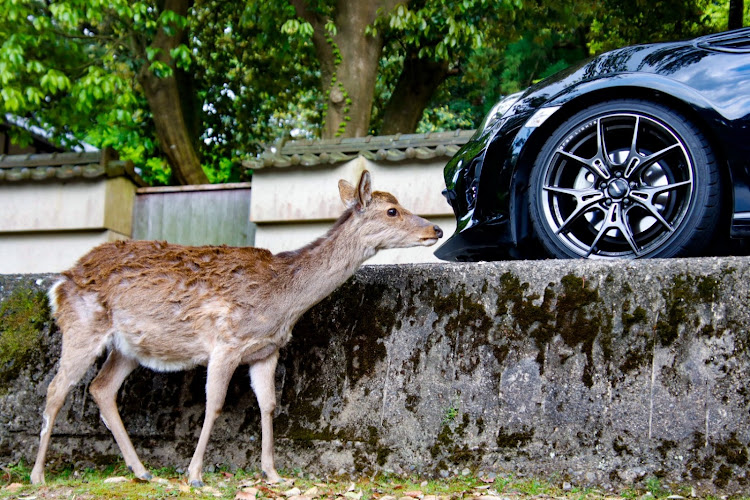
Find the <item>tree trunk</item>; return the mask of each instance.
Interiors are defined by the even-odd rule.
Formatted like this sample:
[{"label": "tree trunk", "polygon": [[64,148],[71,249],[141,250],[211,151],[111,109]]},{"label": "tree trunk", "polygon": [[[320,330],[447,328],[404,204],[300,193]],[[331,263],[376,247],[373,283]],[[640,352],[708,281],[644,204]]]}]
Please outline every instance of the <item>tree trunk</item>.
[{"label": "tree trunk", "polygon": [[[161,49],[155,59],[169,65],[173,71],[170,76],[159,77],[145,65],[138,75],[138,79],[143,88],[153,117],[157,135],[162,150],[166,155],[174,177],[179,184],[197,184],[208,183],[208,179],[201,166],[195,142],[196,137],[193,123],[189,123],[183,111],[184,105],[177,76],[188,77],[175,68],[169,51],[178,46],[186,35],[184,30],[177,30],[170,36],[161,28],[153,40],[151,47]],[[163,10],[171,10],[182,16],[187,16],[192,0],[165,0]]]},{"label": "tree trunk", "polygon": [[447,61],[435,61],[431,59],[420,58],[414,53],[410,53],[405,60],[403,69],[391,96],[384,109],[382,129],[380,131],[380,135],[389,135],[399,133],[412,133],[416,131],[425,109],[438,87],[449,74],[449,65]]},{"label": "tree trunk", "polygon": [[360,137],[368,134],[378,66],[384,41],[381,35],[366,35],[364,30],[376,20],[379,8],[388,13],[399,0],[337,0],[333,18],[337,32],[332,38],[328,36],[325,26],[328,20],[314,13],[308,9],[306,0],[291,0],[299,17],[310,23],[314,29],[313,41],[321,67],[321,83],[326,96],[326,112],[322,134],[322,138],[347,137]]},{"label": "tree trunk", "polygon": [[743,27],[744,19],[744,0],[730,0],[729,6],[728,23],[728,28],[729,30],[741,28]]}]

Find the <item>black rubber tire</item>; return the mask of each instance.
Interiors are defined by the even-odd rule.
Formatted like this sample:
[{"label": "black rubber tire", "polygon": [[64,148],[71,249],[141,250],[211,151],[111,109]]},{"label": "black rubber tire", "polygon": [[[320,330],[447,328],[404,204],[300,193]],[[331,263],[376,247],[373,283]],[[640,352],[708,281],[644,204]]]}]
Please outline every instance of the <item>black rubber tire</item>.
[{"label": "black rubber tire", "polygon": [[[529,183],[529,210],[535,237],[552,258],[648,258],[698,255],[711,240],[719,224],[721,209],[721,186],[717,160],[704,134],[682,114],[666,106],[643,100],[623,99],[606,101],[589,107],[573,115],[558,127],[545,143],[535,161]],[[625,177],[625,167],[612,158],[607,165],[609,177],[597,176],[591,165],[581,168],[581,163],[558,152],[558,148],[574,148],[588,140],[596,134],[605,144],[608,131],[606,124],[620,120],[619,129],[612,125],[611,129],[620,134],[621,144],[628,128],[623,122],[632,114],[634,126],[630,130],[644,130],[644,138],[654,143],[665,137],[678,139],[673,152],[654,162],[638,175],[644,189],[655,189],[642,180],[650,169],[659,171],[663,178],[660,182],[677,186],[679,182],[670,180],[687,174],[692,182],[682,181],[685,186],[673,188],[660,196],[669,199],[675,214],[675,224],[667,226],[651,215],[656,207],[662,207],[656,201],[656,195],[644,206],[639,205],[641,198],[636,198],[636,183]],[[559,207],[566,204],[574,208],[589,203],[584,197],[563,193],[550,178],[561,184],[570,183],[576,168],[580,171],[575,178],[575,190],[579,190],[581,176],[592,183],[587,189],[600,190],[601,206],[593,207],[591,213],[569,208],[567,214]],[[629,231],[600,229],[610,222],[606,209],[619,202],[619,224],[626,220]],[[640,250],[637,236],[646,234],[642,227],[632,224],[628,209],[641,214],[641,225],[653,219],[644,240],[654,238]],[[623,196],[622,182],[613,188],[603,187],[615,181],[614,174],[618,169],[626,182],[631,184]],[[601,157],[610,157],[610,150],[598,148]],[[618,247],[617,234],[628,246]],[[620,150],[619,155],[631,154],[625,162],[631,162],[632,150],[629,154]],[[605,240],[609,240],[612,246],[605,252]],[[593,222],[600,216],[602,220],[597,228]],[[653,128],[652,136],[648,136],[648,126]],[[580,234],[574,234],[573,225]],[[671,161],[676,167],[668,166]]]}]

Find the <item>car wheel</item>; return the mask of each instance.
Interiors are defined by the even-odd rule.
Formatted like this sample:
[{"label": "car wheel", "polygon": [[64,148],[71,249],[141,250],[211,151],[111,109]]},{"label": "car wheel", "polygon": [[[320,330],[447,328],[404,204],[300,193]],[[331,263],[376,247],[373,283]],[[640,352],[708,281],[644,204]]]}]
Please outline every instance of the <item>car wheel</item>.
[{"label": "car wheel", "polygon": [[534,164],[529,187],[530,213],[536,236],[550,256],[561,258],[626,258],[667,257],[696,254],[709,242],[718,224],[720,195],[719,173],[715,157],[704,135],[681,114],[667,107],[640,100],[612,100],[592,106],[574,115],[557,128],[544,145]]}]

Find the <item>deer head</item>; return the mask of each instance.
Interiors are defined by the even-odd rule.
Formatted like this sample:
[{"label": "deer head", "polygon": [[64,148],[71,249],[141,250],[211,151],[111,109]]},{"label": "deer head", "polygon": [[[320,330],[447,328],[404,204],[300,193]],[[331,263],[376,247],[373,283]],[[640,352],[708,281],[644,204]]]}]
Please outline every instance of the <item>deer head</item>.
[{"label": "deer head", "polygon": [[351,210],[359,222],[358,228],[360,237],[376,250],[391,248],[400,248],[416,246],[429,246],[434,244],[444,235],[440,227],[412,213],[399,204],[398,200],[389,193],[372,191],[370,174],[366,170],[362,173],[357,188],[344,180],[339,180],[339,190],[342,201],[347,208]]}]

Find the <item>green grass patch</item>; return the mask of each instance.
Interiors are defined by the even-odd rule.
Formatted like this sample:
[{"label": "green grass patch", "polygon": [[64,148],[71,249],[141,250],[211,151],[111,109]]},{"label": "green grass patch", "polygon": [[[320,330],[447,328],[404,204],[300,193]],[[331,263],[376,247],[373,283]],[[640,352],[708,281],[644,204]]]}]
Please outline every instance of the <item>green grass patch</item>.
[{"label": "green grass patch", "polygon": [[[688,486],[667,486],[657,479],[648,479],[640,487],[632,487],[619,492],[605,492],[595,488],[581,488],[567,484],[563,481],[505,475],[480,477],[470,474],[440,479],[384,474],[353,480],[349,478],[316,478],[298,470],[279,472],[290,481],[279,485],[267,485],[257,470],[220,470],[204,474],[205,488],[192,488],[188,486],[186,476],[171,468],[152,469],[155,480],[144,482],[136,480],[122,462],[105,467],[80,471],[71,469],[47,473],[47,485],[33,486],[29,484],[30,467],[23,463],[2,467],[2,479],[0,483],[0,499],[27,499],[58,498],[83,500],[92,499],[234,498],[240,493],[245,495],[254,493],[257,500],[284,500],[292,494],[306,494],[311,500],[464,500],[491,497],[513,500],[534,498],[583,500],[604,499],[665,499],[681,497],[714,499],[709,496],[700,497]],[[746,496],[735,499],[750,499]]]}]

